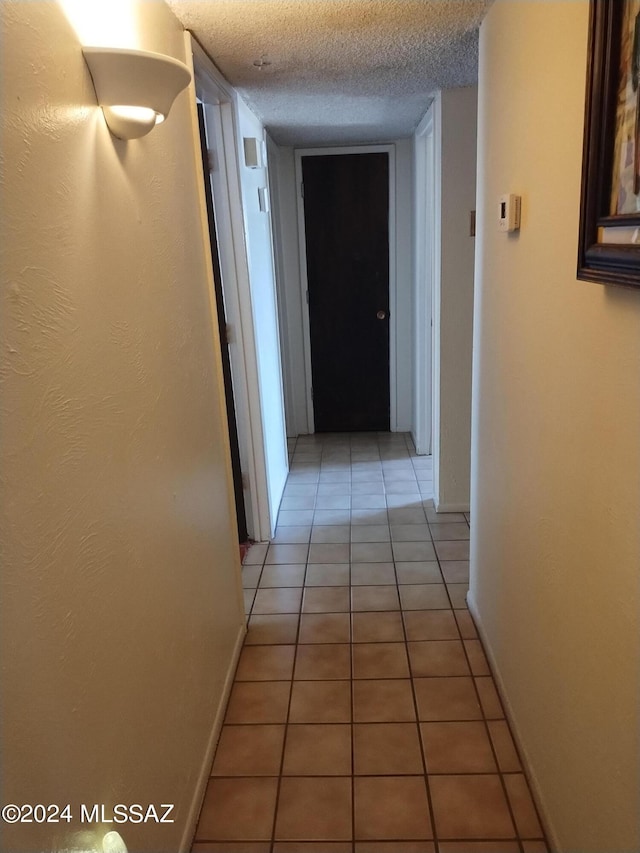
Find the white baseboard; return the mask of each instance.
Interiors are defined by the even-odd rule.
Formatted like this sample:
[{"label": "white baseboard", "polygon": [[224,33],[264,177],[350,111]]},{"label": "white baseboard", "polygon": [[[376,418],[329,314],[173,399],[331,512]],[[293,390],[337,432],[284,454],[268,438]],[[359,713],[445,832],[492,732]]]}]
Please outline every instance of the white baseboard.
[{"label": "white baseboard", "polygon": [[545,807],[541,789],[524,743],[498,667],[490,644],[484,630],[475,599],[469,590],[467,594],[467,603],[485,651],[502,704],[518,750],[523,759],[523,769],[530,786],[532,795],[539,813],[540,819],[552,852],[560,849],[557,836],[554,830],[548,811]]},{"label": "white baseboard", "polygon": [[194,793],[183,835],[180,844],[179,853],[188,853],[192,848],[193,841],[213,762],[215,751],[221,731],[227,704],[233,683],[238,662],[246,633],[246,624],[242,623],[236,641],[220,700],[213,723],[197,784]]},{"label": "white baseboard", "polygon": [[470,503],[438,503],[435,497],[434,501],[436,512],[446,513],[451,512],[466,513],[470,512]]}]

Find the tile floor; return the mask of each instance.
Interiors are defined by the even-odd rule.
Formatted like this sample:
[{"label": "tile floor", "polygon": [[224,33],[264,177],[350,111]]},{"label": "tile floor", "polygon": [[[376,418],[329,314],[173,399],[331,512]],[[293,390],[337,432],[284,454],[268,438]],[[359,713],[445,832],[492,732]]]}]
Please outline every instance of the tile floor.
[{"label": "tile floor", "polygon": [[243,566],[248,628],[197,830],[193,853],[546,853],[547,846],[493,681],[465,601],[468,578],[469,518],[464,514],[436,514],[432,504],[432,460],[414,455],[409,436],[387,433],[303,436],[291,444],[291,467],[273,543],[252,546]]}]

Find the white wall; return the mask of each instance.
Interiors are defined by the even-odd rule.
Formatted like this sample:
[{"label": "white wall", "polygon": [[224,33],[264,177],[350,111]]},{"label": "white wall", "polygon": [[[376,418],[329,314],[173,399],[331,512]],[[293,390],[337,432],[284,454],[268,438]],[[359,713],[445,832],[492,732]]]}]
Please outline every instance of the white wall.
[{"label": "white wall", "polygon": [[[201,228],[201,177],[193,134],[194,90],[180,94],[167,121],[145,138],[125,143],[108,134],[76,36],[59,3],[2,3],[3,46],[2,299],[2,429],[3,543],[1,603],[3,796],[6,802],[72,804],[72,824],[0,824],[2,850],[98,850],[104,827],[79,824],[79,803],[175,803],[174,824],[128,825],[121,830],[130,850],[168,853],[187,848],[211,759],[212,739],[244,621],[219,349],[211,299],[208,247]],[[123,42],[185,58],[182,29],[163,3],[131,2],[132,21],[145,35]],[[126,40],[122,6],[94,3],[90,12],[98,28],[90,38],[114,37],[100,26],[101,12]]]},{"label": "white wall", "polygon": [[[278,148],[276,161],[278,166],[279,204],[274,215],[279,217],[279,231],[282,243],[283,279],[279,283],[286,308],[287,326],[281,330],[284,337],[283,358],[290,359],[288,368],[291,378],[291,390],[285,388],[292,422],[288,424],[289,435],[304,434],[309,430],[306,411],[306,392],[300,268],[296,199],[298,190],[296,186],[294,148]],[[394,141],[396,168],[396,281],[397,287],[396,306],[391,308],[397,328],[396,343],[396,430],[409,431],[412,425],[413,381],[412,371],[413,311],[412,287],[413,283],[412,212],[413,204],[412,139]]]},{"label": "white wall", "polygon": [[281,347],[283,371],[286,378],[285,387],[285,398],[287,421],[287,435],[292,436],[309,433],[305,392],[305,375],[302,302],[298,244],[294,149],[290,147],[280,147],[269,139],[270,176],[275,189],[272,199],[272,213],[274,221],[274,240],[279,261],[277,291],[280,314]]},{"label": "white wall", "polygon": [[436,231],[440,238],[437,250],[440,269],[435,275],[433,315],[434,375],[433,390],[433,414],[434,496],[437,509],[443,511],[459,511],[468,509],[470,497],[471,397],[474,259],[475,239],[470,236],[470,212],[475,209],[476,182],[477,92],[475,86],[441,91],[435,100],[436,164],[440,163],[440,185],[437,192],[436,217],[440,219]]},{"label": "white wall", "polygon": [[257,138],[262,145],[264,129],[260,121],[239,97],[237,103],[239,132],[238,136],[240,171],[254,327],[258,365],[262,421],[271,525],[271,536],[274,532],[279,508],[288,472],[288,462],[278,320],[270,212],[260,211],[258,189],[269,187],[266,161],[261,168],[245,167],[243,138]]},{"label": "white wall", "polygon": [[[572,2],[517,2],[497,0],[480,27],[478,239],[474,368],[471,575],[471,603],[482,629],[530,767],[557,850],[569,853],[627,853],[640,849],[640,581],[640,293],[576,280],[587,34],[589,4]],[[523,220],[520,235],[501,234],[495,225],[497,198],[506,191],[523,194]]]}]

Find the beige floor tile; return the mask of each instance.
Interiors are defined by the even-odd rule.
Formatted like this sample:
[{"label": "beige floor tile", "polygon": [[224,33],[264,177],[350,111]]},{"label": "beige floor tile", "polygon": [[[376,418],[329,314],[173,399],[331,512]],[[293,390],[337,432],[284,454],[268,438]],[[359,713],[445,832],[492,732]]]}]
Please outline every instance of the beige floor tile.
[{"label": "beige floor tile", "polygon": [[351,751],[351,726],[347,724],[297,724],[288,726],[284,755],[283,776],[313,776],[317,775],[336,776],[351,775],[352,770]]},{"label": "beige floor tile", "polygon": [[468,540],[439,540],[434,542],[439,561],[448,561],[469,560],[469,544]]},{"label": "beige floor tile", "polygon": [[354,612],[375,611],[395,611],[399,610],[399,606],[398,591],[395,585],[391,586],[374,585],[370,586],[356,586],[351,589],[351,607]]},{"label": "beige floor tile", "polygon": [[211,774],[213,776],[279,776],[283,748],[285,725],[225,725],[222,729]]},{"label": "beige floor tile", "polygon": [[399,611],[390,612],[355,612],[351,615],[353,643],[394,642],[404,642],[404,637],[402,617]]},{"label": "beige floor tile", "polygon": [[348,525],[324,525],[314,526],[311,535],[311,542],[315,544],[348,544],[350,541],[350,526]]},{"label": "beige floor tile", "polygon": [[475,639],[478,637],[476,628],[470,613],[466,608],[464,609],[456,609],[454,613],[461,635],[463,639]]},{"label": "beige floor tile", "polygon": [[438,776],[429,777],[429,782],[438,837],[442,839],[500,839],[516,837],[499,775],[460,775]]},{"label": "beige floor tile", "polygon": [[272,646],[246,646],[241,653],[235,679],[237,681],[270,681],[290,679],[292,674],[295,650],[295,645],[274,645]]},{"label": "beige floor tile", "polygon": [[417,725],[413,723],[397,723],[375,723],[353,724],[354,771],[355,775],[416,775],[424,772]]},{"label": "beige floor tile", "polygon": [[451,606],[456,609],[464,609],[467,605],[468,583],[453,584],[449,583],[447,585],[447,590],[451,602]]},{"label": "beige floor tile", "polygon": [[325,645],[302,645],[298,647],[294,676],[295,680],[326,680],[349,679],[351,675],[350,656],[350,644],[327,644]]},{"label": "beige floor tile", "polygon": [[419,719],[423,721],[454,721],[477,720],[482,718],[482,713],[472,679],[467,677],[415,678],[414,683]]},{"label": "beige floor tile", "polygon": [[310,564],[307,569],[305,584],[308,587],[348,586],[350,578],[350,571],[348,563],[341,563],[331,564],[323,563],[321,564]]},{"label": "beige floor tile", "polygon": [[464,644],[472,672],[474,676],[489,676],[491,672],[479,639],[465,639]]},{"label": "beige floor tile", "polygon": [[275,832],[276,840],[349,840],[352,836],[352,783],[350,778],[310,778],[284,777],[281,784]]},{"label": "beige floor tile", "polygon": [[354,586],[371,585],[395,585],[396,581],[396,575],[393,563],[354,563],[351,569],[351,583]]},{"label": "beige floor tile", "polygon": [[244,611],[247,616],[251,611],[257,590],[253,588],[243,589],[244,603]]},{"label": "beige floor tile", "polygon": [[457,623],[451,610],[438,610],[416,611],[411,610],[403,612],[403,617],[408,641],[443,640],[455,640],[459,638]]},{"label": "beige floor tile", "polygon": [[304,644],[331,643],[350,643],[350,615],[346,613],[320,613],[318,614],[302,614],[300,621],[299,643]]},{"label": "beige floor tile", "polygon": [[446,513],[436,512],[432,505],[425,508],[427,519],[430,525],[433,524],[456,523],[461,523],[465,522],[465,517],[463,513]]},{"label": "beige floor tile", "polygon": [[407,842],[356,842],[355,847],[355,853],[435,853],[435,847],[433,842],[429,841]]},{"label": "beige floor tile", "polygon": [[196,842],[191,849],[191,853],[270,853],[271,847],[270,842]]},{"label": "beige floor tile", "polygon": [[420,584],[442,584],[443,580],[437,561],[416,561],[412,562],[396,562],[397,582],[402,585],[407,584],[419,585]]},{"label": "beige floor tile", "polygon": [[352,650],[353,662],[353,679],[376,679],[409,678],[409,669],[406,651],[404,643],[375,643],[369,644],[364,643],[354,645]]},{"label": "beige floor tile", "polygon": [[336,723],[349,722],[351,718],[351,685],[349,681],[296,681],[292,684],[289,723]]},{"label": "beige floor tile", "polygon": [[430,523],[432,537],[434,541],[447,540],[469,540],[469,527],[465,522],[456,523]]},{"label": "beige floor tile", "polygon": [[268,543],[256,543],[251,545],[243,561],[243,566],[252,566],[256,565],[261,566],[265,560],[268,548]]},{"label": "beige floor tile", "polygon": [[433,562],[436,558],[434,547],[430,542],[396,542],[393,542],[393,553],[395,562]]},{"label": "beige floor tile", "polygon": [[354,779],[355,821],[355,835],[357,840],[412,839],[428,839],[432,837],[432,833],[426,789],[424,777],[400,776],[402,777],[359,777]]},{"label": "beige floor tile", "polygon": [[462,643],[459,639],[449,641],[430,641],[408,642],[408,648],[411,670],[414,677],[447,676],[462,676],[470,674]]},{"label": "beige floor tile", "polygon": [[351,559],[352,563],[362,563],[383,562],[387,563],[393,560],[391,545],[389,542],[360,543],[356,542],[351,544]]},{"label": "beige floor tile", "polygon": [[300,527],[293,526],[283,527],[278,530],[271,544],[303,544],[309,542],[311,533],[311,525],[298,526]]},{"label": "beige floor tile", "polygon": [[258,589],[254,602],[252,613],[257,614],[296,613],[300,612],[300,605],[302,598],[302,588],[276,588],[274,589]]},{"label": "beige floor tile", "polygon": [[447,583],[469,583],[469,561],[465,560],[458,561],[442,561],[441,567],[444,578]]},{"label": "beige floor tile", "polygon": [[309,564],[336,564],[334,563],[344,564],[349,562],[350,554],[350,549],[348,544],[331,544],[329,543],[317,544],[311,543],[309,550],[309,556],[308,560]]},{"label": "beige floor tile", "polygon": [[274,778],[212,779],[208,783],[196,833],[196,841],[203,840],[231,841],[240,840],[248,841],[271,840],[276,801],[278,780]]},{"label": "beige floor tile", "polygon": [[351,543],[367,543],[390,542],[390,530],[387,524],[379,525],[357,525],[351,528]]},{"label": "beige floor tile", "polygon": [[517,841],[496,841],[439,841],[439,848],[440,853],[520,853],[520,849]]},{"label": "beige floor tile", "polygon": [[[327,525],[334,526],[348,524],[350,519],[350,509],[317,509],[314,514],[313,519],[313,523],[314,527]],[[339,487],[342,494],[349,495],[349,484],[327,483],[320,485]]]},{"label": "beige floor tile", "polygon": [[286,723],[291,687],[290,681],[273,681],[271,682],[237,682],[233,685],[226,713],[225,723],[232,724],[263,723]]},{"label": "beige floor tile", "polygon": [[352,853],[352,847],[351,842],[276,842],[273,848],[273,853]]},{"label": "beige floor tile", "polygon": [[519,834],[524,838],[542,838],[543,834],[533,802],[526,779],[523,774],[509,774],[504,776],[505,783]]},{"label": "beige floor tile", "polygon": [[298,614],[256,614],[249,619],[247,633],[245,639],[245,646],[254,645],[292,644],[296,642],[299,618]]},{"label": "beige floor tile", "polygon": [[411,681],[407,679],[378,679],[374,680],[353,681],[353,714],[354,722],[360,723],[369,722],[413,722],[416,718],[416,713],[411,685]]},{"label": "beige floor tile", "polygon": [[242,570],[242,584],[244,589],[254,589],[258,587],[259,581],[263,570],[262,565],[251,565],[247,566],[244,566]]},{"label": "beige floor tile", "polygon": [[266,565],[281,564],[292,565],[306,562],[308,553],[309,547],[306,543],[298,543],[296,544],[271,544],[268,550],[266,560]]},{"label": "beige floor tile", "polygon": [[474,679],[477,688],[484,714],[487,719],[497,719],[504,718],[504,713],[499,696],[492,677],[481,677]]},{"label": "beige floor tile", "polygon": [[505,720],[489,720],[488,725],[489,732],[494,747],[500,771],[505,773],[520,772],[522,768],[508,725]]},{"label": "beige floor tile", "polygon": [[350,590],[348,586],[340,587],[305,587],[301,613],[344,612],[348,613],[350,610]]},{"label": "beige floor tile", "polygon": [[394,542],[431,542],[431,537],[428,525],[425,523],[421,524],[391,524],[391,537]]},{"label": "beige floor tile", "polygon": [[485,773],[495,773],[497,770],[484,722],[466,721],[464,722],[423,722],[420,726],[428,774]]},{"label": "beige floor tile", "polygon": [[398,588],[400,596],[401,606],[404,611],[411,610],[416,610],[445,609],[450,607],[450,601],[444,584],[438,583],[428,583],[430,584],[407,585],[402,585]]},{"label": "beige floor tile", "polygon": [[389,508],[389,522],[394,525],[407,524],[424,524],[425,520],[425,514],[421,505],[414,507],[407,507],[405,506]]},{"label": "beige floor tile", "polygon": [[304,583],[305,571],[305,564],[298,564],[294,565],[273,565],[265,566],[260,579],[259,588],[290,587],[302,587]]}]

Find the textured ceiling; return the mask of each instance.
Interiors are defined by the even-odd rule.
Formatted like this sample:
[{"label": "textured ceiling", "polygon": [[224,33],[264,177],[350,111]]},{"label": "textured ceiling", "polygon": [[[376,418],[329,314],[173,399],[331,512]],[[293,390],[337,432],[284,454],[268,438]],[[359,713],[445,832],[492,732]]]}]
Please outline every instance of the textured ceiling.
[{"label": "textured ceiling", "polygon": [[167,0],[185,27],[192,31],[224,75],[261,118],[278,144],[304,145],[375,141],[409,136],[428,107],[433,90],[475,84],[477,77],[477,28],[491,0]]}]

